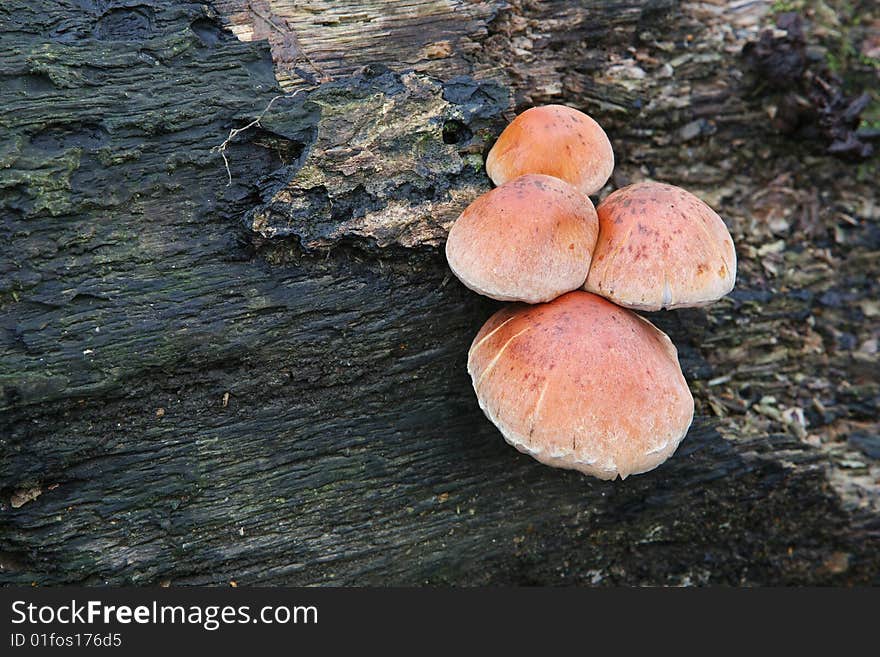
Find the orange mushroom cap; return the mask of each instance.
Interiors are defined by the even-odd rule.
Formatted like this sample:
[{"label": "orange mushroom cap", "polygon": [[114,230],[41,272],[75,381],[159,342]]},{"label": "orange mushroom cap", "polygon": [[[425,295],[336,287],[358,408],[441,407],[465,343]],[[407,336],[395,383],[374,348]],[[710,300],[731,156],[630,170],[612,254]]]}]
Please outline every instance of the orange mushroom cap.
[{"label": "orange mushroom cap", "polygon": [[451,228],[446,245],[447,260],[453,273],[471,290],[498,300],[534,303],[550,300],[564,293],[582,287],[586,279],[598,233],[598,222],[596,212],[589,198],[564,181],[546,175],[524,175],[480,196],[466,208]]},{"label": "orange mushroom cap", "polygon": [[551,466],[573,469],[604,479],[622,478],[653,469],[669,457],[686,434],[693,418],[694,402],[678,362],[676,349],[668,337],[646,320],[595,295],[577,290],[542,305],[510,305],[493,315],[477,334],[468,354],[468,368],[481,408],[512,446]]},{"label": "orange mushroom cap", "polygon": [[584,289],[605,297],[622,306],[648,311],[705,305],[721,298],[732,290],[735,280],[737,261],[732,239],[723,221],[708,205],[692,194],[675,186],[654,182],[643,182],[624,187],[610,194],[597,208],[600,232],[591,267]]},{"label": "orange mushroom cap", "polygon": [[524,174],[535,173],[549,175],[569,182],[585,194],[592,194],[601,189],[610,177],[614,164],[614,155],[609,139],[597,122],[584,113],[564,105],[548,105],[531,108],[518,115],[503,131],[487,156],[486,171],[496,186]]}]

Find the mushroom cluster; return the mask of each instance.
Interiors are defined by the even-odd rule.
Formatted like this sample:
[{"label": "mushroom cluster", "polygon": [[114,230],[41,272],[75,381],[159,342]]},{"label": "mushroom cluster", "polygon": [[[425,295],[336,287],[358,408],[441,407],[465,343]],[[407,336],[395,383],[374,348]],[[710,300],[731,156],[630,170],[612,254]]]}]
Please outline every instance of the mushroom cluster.
[{"label": "mushroom cluster", "polygon": [[707,305],[731,292],[736,276],[736,256],[732,239],[722,219],[698,197],[678,187],[657,182],[640,182],[614,191],[595,208],[588,195],[597,193],[609,180],[615,163],[611,143],[599,123],[580,111],[562,105],[549,105],[525,110],[506,127],[487,156],[486,171],[496,187],[469,204],[450,229],[445,251],[451,271],[466,287],[494,299],[513,302],[491,316],[474,339],[468,354],[468,370],[481,408],[510,445],[547,465],[577,470],[606,480],[653,470],[673,453],[691,426],[695,405],[680,366],[676,349],[669,337],[633,310],[648,311]]}]

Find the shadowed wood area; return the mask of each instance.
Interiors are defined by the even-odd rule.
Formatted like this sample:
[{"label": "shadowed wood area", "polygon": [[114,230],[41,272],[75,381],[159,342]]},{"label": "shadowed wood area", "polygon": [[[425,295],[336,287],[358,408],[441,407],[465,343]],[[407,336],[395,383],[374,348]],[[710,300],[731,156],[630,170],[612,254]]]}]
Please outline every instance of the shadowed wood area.
[{"label": "shadowed wood area", "polygon": [[[873,144],[878,70],[870,56],[871,4],[825,5],[835,18],[804,5],[805,41],[777,26],[771,44],[805,53],[796,76],[775,85],[742,51],[776,21],[768,2],[377,2],[220,1],[216,2],[6,1],[0,8],[0,124],[5,136],[0,153],[0,583],[111,584],[733,584],[880,583],[880,443],[878,439],[878,255],[877,156],[843,159],[827,126],[856,125],[854,98],[865,92],[871,101],[851,138]],[[607,129],[619,165],[600,197],[627,183],[650,178],[684,186],[711,204],[727,222],[738,247],[740,275],[733,295],[709,308],[656,313],[650,318],[675,341],[699,416],[677,453],[655,472],[607,483],[541,465],[509,448],[479,410],[464,366],[470,340],[499,304],[469,292],[450,275],[442,251],[446,230],[466,203],[490,187],[481,160],[506,121],[525,106],[562,102],[591,113]],[[841,97],[785,126],[793,95],[815,103],[815,79],[840,90]],[[236,136],[219,152],[230,131],[258,121]],[[844,39],[858,54],[841,56]]]}]

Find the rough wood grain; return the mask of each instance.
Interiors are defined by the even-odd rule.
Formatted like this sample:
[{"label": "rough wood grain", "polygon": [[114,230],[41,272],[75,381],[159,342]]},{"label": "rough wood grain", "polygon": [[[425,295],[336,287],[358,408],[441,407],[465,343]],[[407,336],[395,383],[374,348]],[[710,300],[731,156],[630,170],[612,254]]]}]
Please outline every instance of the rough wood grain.
[{"label": "rough wood grain", "polygon": [[[408,0],[404,2],[389,2],[385,0],[367,0],[359,2],[340,2],[333,0],[218,0],[214,4],[228,28],[243,41],[265,40],[270,44],[279,82],[287,90],[350,75],[365,66],[381,62],[390,62],[403,69],[410,68],[421,73],[451,77],[476,73],[471,55],[487,35],[489,23],[506,3],[501,0],[484,1],[458,0]],[[479,68],[488,72],[500,69],[497,63]]]},{"label": "rough wood grain", "polygon": [[[259,2],[297,28],[280,40],[294,55],[280,60],[273,39],[241,41],[227,31],[232,3],[9,2],[0,7],[0,81],[3,99],[0,194],[0,583],[345,584],[679,584],[878,583],[876,315],[878,206],[853,166],[776,133],[763,117],[774,98],[754,87],[738,51],[763,26],[767,3],[596,2],[408,3],[385,21],[346,18],[365,3],[341,3],[305,18],[292,11],[318,4]],[[478,191],[478,157],[495,123],[526,103],[562,101],[592,112],[607,126],[621,163],[611,187],[646,176],[686,185],[717,207],[741,245],[741,277],[733,298],[707,309],[661,314],[654,319],[677,343],[702,416],[673,459],[652,473],[614,484],[546,468],[508,448],[478,410],[463,365],[469,341],[496,306],[451,280],[438,246],[455,205]],[[407,81],[428,99],[425,120],[399,131],[387,152],[376,137],[375,113]],[[234,127],[257,118],[298,66],[323,86],[278,104],[227,149],[232,185],[215,148]],[[367,189],[374,176],[344,166],[366,143],[375,162],[411,180]],[[380,212],[393,202],[437,207],[390,231]],[[418,58],[426,43],[470,44],[446,57]],[[296,205],[308,191],[312,209],[342,205],[343,211],[304,211]],[[330,189],[347,175],[361,178],[364,188]],[[415,167],[422,151],[450,168]],[[352,115],[364,118],[363,140],[351,139]],[[369,37],[371,47],[355,47],[345,34]],[[396,38],[367,26],[400,25]]]}]

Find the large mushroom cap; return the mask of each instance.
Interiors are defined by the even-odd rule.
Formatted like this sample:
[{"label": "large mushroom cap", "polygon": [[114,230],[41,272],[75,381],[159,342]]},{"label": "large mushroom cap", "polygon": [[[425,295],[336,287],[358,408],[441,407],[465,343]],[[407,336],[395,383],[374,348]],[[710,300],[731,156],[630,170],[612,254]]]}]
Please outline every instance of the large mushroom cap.
[{"label": "large mushroom cap", "polygon": [[672,454],[690,426],[694,410],[693,400],[678,362],[676,349],[666,335],[643,318],[590,293],[575,290],[549,303],[532,306],[512,305],[494,314],[477,334],[468,354],[468,368],[481,408],[511,445],[548,465],[576,470],[604,479],[623,478],[655,468]]},{"label": "large mushroom cap", "polygon": [[464,211],[451,228],[446,245],[447,260],[453,273],[468,287],[481,294],[500,300],[533,303],[548,301],[564,293],[581,287],[586,279],[598,233],[598,221],[592,201],[572,186],[558,179],[543,175],[525,175],[481,195]]},{"label": "large mushroom cap", "polygon": [[723,221],[708,205],[692,194],[678,187],[654,182],[643,182],[624,187],[609,195],[598,207],[600,233],[585,289],[605,297],[622,306],[648,311],[705,305],[721,298],[733,289],[737,262],[732,239]]},{"label": "large mushroom cap", "polygon": [[486,171],[496,186],[524,174],[537,173],[549,175],[569,182],[585,194],[592,194],[602,188],[610,176],[614,165],[614,155],[609,139],[597,122],[587,115],[570,107],[559,105],[546,105],[532,108],[518,115],[504,130],[490,151],[486,161]]}]

